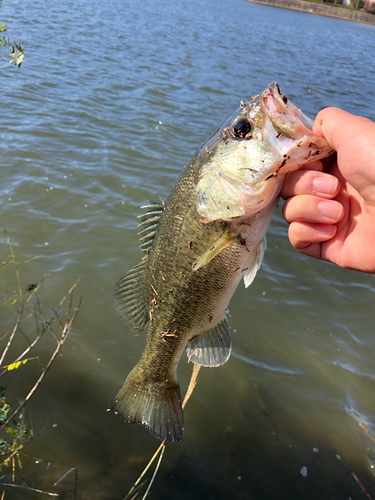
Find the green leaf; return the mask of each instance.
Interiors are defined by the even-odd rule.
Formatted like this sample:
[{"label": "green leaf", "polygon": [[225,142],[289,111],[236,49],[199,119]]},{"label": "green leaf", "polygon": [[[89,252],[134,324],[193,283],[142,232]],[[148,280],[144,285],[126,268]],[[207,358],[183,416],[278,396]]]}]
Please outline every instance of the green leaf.
[{"label": "green leaf", "polygon": [[13,440],[17,437],[17,433],[16,429],[12,428],[14,427],[9,426],[5,428],[6,433],[13,438]]},{"label": "green leaf", "polygon": [[13,43],[11,43],[9,39],[7,41],[5,37],[3,37],[0,41],[0,47],[2,47],[11,51],[12,52],[8,55],[13,58],[10,62],[10,64],[14,64],[19,67],[20,67],[25,55],[23,50],[21,46],[18,42],[13,41]]},{"label": "green leaf", "polygon": [[5,440],[6,439],[0,438],[0,449],[7,451],[9,448],[9,443]]}]

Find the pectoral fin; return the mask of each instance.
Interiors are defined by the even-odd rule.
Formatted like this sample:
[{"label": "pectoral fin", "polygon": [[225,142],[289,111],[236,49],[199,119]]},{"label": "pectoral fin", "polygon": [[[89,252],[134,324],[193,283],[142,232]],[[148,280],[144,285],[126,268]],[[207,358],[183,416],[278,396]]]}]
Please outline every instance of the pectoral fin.
[{"label": "pectoral fin", "polygon": [[247,268],[243,275],[244,283],[246,288],[252,283],[262,263],[265,251],[267,247],[266,242],[266,238],[265,236],[253,253],[251,254]]},{"label": "pectoral fin", "polygon": [[211,245],[209,249],[202,254],[193,262],[192,266],[192,270],[195,271],[208,263],[223,250],[233,242],[235,238],[231,236],[229,231],[227,228],[222,235]]},{"label": "pectoral fin", "polygon": [[232,346],[230,326],[226,313],[222,320],[215,326],[189,342],[187,348],[187,355],[190,361],[196,364],[207,367],[214,367],[222,365],[229,359]]}]

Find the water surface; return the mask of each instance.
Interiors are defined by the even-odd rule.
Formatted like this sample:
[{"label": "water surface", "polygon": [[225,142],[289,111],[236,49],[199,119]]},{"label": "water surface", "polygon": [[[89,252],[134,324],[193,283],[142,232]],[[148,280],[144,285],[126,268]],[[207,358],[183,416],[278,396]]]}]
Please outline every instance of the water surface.
[{"label": "water surface", "polygon": [[[374,27],[235,0],[164,2],[155,0],[95,3],[86,0],[37,2],[7,0],[0,12],[11,37],[24,42],[27,55],[21,69],[2,68],[0,151],[1,157],[1,227],[6,228],[19,261],[44,253],[44,257],[19,269],[25,285],[49,274],[39,294],[46,315],[78,277],[83,303],[69,340],[27,408],[36,434],[26,453],[47,460],[38,464],[25,457],[22,475],[29,484],[47,490],[72,466],[78,469],[77,499],[123,499],[159,444],[143,427],[127,425],[105,409],[140,355],[145,337],[130,337],[114,311],[110,291],[120,275],[141,260],[136,217],[148,199],[164,199],[192,154],[241,102],[262,91],[270,81],[277,80],[285,94],[310,117],[326,106],[337,106],[375,120],[375,84]],[[311,260],[291,249],[279,207],[268,234],[268,251],[256,280],[247,291],[241,283],[230,305],[234,352],[228,363],[219,369],[204,369],[185,413],[185,436],[183,442],[168,446],[151,497],[157,499],[354,499],[366,496],[352,473],[356,475],[370,496],[374,497],[375,441],[375,391],[374,277]],[[14,392],[11,403],[24,396],[37,370],[26,365],[16,381],[13,375],[5,382]],[[183,393],[192,370],[183,357],[178,371]],[[71,474],[54,489],[71,497],[74,483]],[[5,235],[0,236],[1,261],[9,259]],[[6,498],[30,498],[27,492],[7,490]],[[46,340],[39,353],[45,356],[53,349],[53,340]],[[9,315],[1,309],[2,331],[10,327]],[[15,284],[7,270],[2,276],[10,288]]]}]

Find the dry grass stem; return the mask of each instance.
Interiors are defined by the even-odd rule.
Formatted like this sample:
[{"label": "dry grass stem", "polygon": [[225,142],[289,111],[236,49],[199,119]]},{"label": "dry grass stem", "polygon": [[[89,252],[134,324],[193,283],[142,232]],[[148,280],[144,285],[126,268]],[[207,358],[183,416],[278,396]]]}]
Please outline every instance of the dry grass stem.
[{"label": "dry grass stem", "polygon": [[22,488],[31,491],[57,497],[59,496],[59,494],[45,491],[34,488],[32,488],[27,486],[14,484],[12,483],[0,483],[0,486],[11,487],[18,488]]},{"label": "dry grass stem", "polygon": [[145,482],[141,483],[142,479],[154,461],[165,445],[165,440],[163,440],[145,468],[124,499],[125,500],[133,500],[131,499],[136,497],[130,495],[132,495],[137,492],[138,492]]},{"label": "dry grass stem", "polygon": [[160,466],[164,453],[165,449],[165,445],[163,441],[161,452],[155,469],[152,477],[144,495],[141,500],[145,500],[150,490],[155,478]]}]

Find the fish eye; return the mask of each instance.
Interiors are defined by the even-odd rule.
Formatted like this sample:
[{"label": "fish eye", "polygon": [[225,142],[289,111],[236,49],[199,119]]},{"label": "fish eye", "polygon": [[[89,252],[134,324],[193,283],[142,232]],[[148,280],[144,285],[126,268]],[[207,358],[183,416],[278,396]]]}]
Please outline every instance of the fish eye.
[{"label": "fish eye", "polygon": [[233,129],[233,134],[237,137],[241,138],[245,138],[251,131],[251,123],[246,119],[240,119],[234,124]]}]

